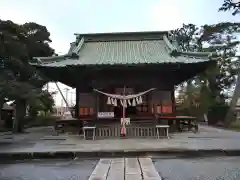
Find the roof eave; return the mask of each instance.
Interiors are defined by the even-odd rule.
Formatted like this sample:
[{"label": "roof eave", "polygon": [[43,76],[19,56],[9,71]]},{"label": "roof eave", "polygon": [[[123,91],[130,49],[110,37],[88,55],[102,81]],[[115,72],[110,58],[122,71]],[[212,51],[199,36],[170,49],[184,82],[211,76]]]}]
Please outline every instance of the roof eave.
[{"label": "roof eave", "polygon": [[55,62],[63,61],[68,58],[78,59],[76,58],[80,57],[74,52],[70,52],[72,53],[68,53],[64,55],[59,56],[43,57],[34,57],[32,58],[38,61],[36,62],[32,62],[28,64],[34,65],[37,65],[42,64],[40,65],[47,64]]}]

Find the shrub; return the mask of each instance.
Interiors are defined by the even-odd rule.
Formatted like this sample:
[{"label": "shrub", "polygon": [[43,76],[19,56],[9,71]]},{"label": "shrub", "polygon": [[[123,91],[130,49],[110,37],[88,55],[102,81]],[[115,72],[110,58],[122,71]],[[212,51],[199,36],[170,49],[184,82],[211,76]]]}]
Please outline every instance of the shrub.
[{"label": "shrub", "polygon": [[45,116],[39,115],[41,116],[37,116],[34,120],[29,120],[27,124],[27,126],[31,127],[42,126],[50,126],[54,125],[54,124],[57,119],[57,117],[51,116]]},{"label": "shrub", "polygon": [[208,112],[208,122],[210,125],[214,125],[220,122],[223,122],[225,118],[229,108],[230,107],[226,104],[215,104],[214,106],[210,107],[209,111]]}]

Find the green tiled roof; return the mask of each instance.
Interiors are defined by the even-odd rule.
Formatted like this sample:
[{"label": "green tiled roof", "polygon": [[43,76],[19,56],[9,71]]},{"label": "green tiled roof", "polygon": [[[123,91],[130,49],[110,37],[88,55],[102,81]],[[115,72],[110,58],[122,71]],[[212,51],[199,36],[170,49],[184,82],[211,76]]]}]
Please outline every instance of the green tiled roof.
[{"label": "green tiled roof", "polygon": [[105,39],[107,38],[102,39],[95,35],[94,38],[85,37],[80,35],[75,43],[72,43],[68,54],[63,56],[50,57],[44,58],[37,58],[40,66],[61,67],[72,65],[80,66],[83,65],[123,65],[146,64],[176,63],[196,63],[200,62],[209,61],[209,57],[210,53],[182,52],[177,50],[171,43],[166,36],[159,32],[159,36],[149,37],[145,38],[142,36],[139,38],[132,38],[132,36],[127,37],[114,39],[115,38]]}]

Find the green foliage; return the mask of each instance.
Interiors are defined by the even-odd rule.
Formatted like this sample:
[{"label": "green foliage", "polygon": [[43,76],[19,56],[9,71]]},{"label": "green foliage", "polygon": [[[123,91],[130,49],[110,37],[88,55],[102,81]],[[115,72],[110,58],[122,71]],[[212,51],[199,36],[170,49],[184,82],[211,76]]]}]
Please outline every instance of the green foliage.
[{"label": "green foliage", "polygon": [[35,118],[36,118],[39,113],[39,112],[43,111],[46,115],[48,111],[49,112],[53,112],[54,100],[52,96],[53,94],[48,93],[50,92],[44,91],[43,92],[40,96],[36,98],[31,101],[27,102],[29,103],[29,116],[34,119]]},{"label": "green foliage", "polygon": [[183,51],[208,52],[218,53],[219,57],[216,62],[216,64],[213,64],[209,69],[184,83],[179,87],[181,96],[182,94],[183,103],[177,108],[188,110],[191,115],[200,115],[208,112],[208,109],[217,103],[225,103],[226,98],[228,98],[227,94],[224,93],[235,83],[235,76],[237,72],[231,66],[232,57],[235,55],[239,41],[236,40],[236,33],[240,32],[240,23],[234,23],[227,22],[211,25],[205,25],[201,27],[191,24],[186,25],[184,24],[182,28],[177,29],[170,34],[176,39],[176,42],[171,42],[176,44],[179,49]]},{"label": "green foliage", "polygon": [[240,2],[234,2],[234,0],[224,0],[224,2],[220,8],[219,7],[219,11],[227,11],[231,10],[233,11],[232,14],[233,15],[239,14],[240,12]]},{"label": "green foliage", "polygon": [[170,32],[172,37],[174,37],[171,39],[175,41],[171,42],[183,51],[198,51],[199,47],[199,45],[197,41],[198,40],[197,37],[198,37],[200,32],[199,31],[199,27],[193,24],[187,24],[189,25],[183,24],[183,26],[182,27],[177,29]]},{"label": "green foliage", "polygon": [[46,126],[50,126],[54,125],[55,121],[59,118],[49,115],[41,115],[40,113],[40,115],[35,118],[36,119],[32,119],[30,118],[26,119],[26,125],[29,127],[33,127]]},{"label": "green foliage", "polygon": [[239,121],[235,121],[230,124],[228,128],[232,130],[234,130],[240,132],[240,121],[238,120]]},{"label": "green foliage", "polygon": [[220,122],[223,122],[227,113],[229,109],[229,106],[225,103],[215,103],[217,104],[213,104],[209,109],[208,114],[208,123],[212,125],[215,125]]},{"label": "green foliage", "polygon": [[53,104],[51,98],[46,93],[42,91],[42,87],[48,82],[48,79],[38,72],[36,69],[29,65],[29,61],[35,56],[51,56],[55,51],[49,46],[50,38],[50,34],[45,26],[42,26],[35,23],[26,23],[22,25],[16,24],[11,21],[4,21],[0,20],[0,104],[6,99],[11,100],[15,100],[16,106],[16,114],[17,118],[16,126],[21,126],[21,123],[18,123],[25,117],[25,110],[27,103],[33,102],[38,100],[45,101],[44,106],[38,105],[39,107],[51,110]]}]

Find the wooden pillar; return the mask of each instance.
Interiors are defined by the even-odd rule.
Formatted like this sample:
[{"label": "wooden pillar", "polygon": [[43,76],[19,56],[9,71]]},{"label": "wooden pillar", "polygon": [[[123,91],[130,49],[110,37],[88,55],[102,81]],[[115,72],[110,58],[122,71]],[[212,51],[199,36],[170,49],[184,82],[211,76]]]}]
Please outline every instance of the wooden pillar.
[{"label": "wooden pillar", "polygon": [[[176,113],[176,109],[175,94],[175,89],[174,84],[171,91],[172,106],[172,113],[175,117],[177,114]],[[176,129],[179,130],[180,130],[180,121],[176,120],[175,122],[176,126]],[[171,120],[171,125],[173,125],[173,123]]]},{"label": "wooden pillar", "polygon": [[172,112],[175,116],[176,114],[176,108],[175,95],[175,88],[173,85],[173,88],[171,92],[172,106]]},{"label": "wooden pillar", "polygon": [[76,100],[75,113],[76,118],[79,118],[79,88],[77,85],[76,90]]},{"label": "wooden pillar", "polygon": [[95,113],[96,119],[98,119],[99,105],[99,94],[95,92],[94,91],[95,95]]}]

